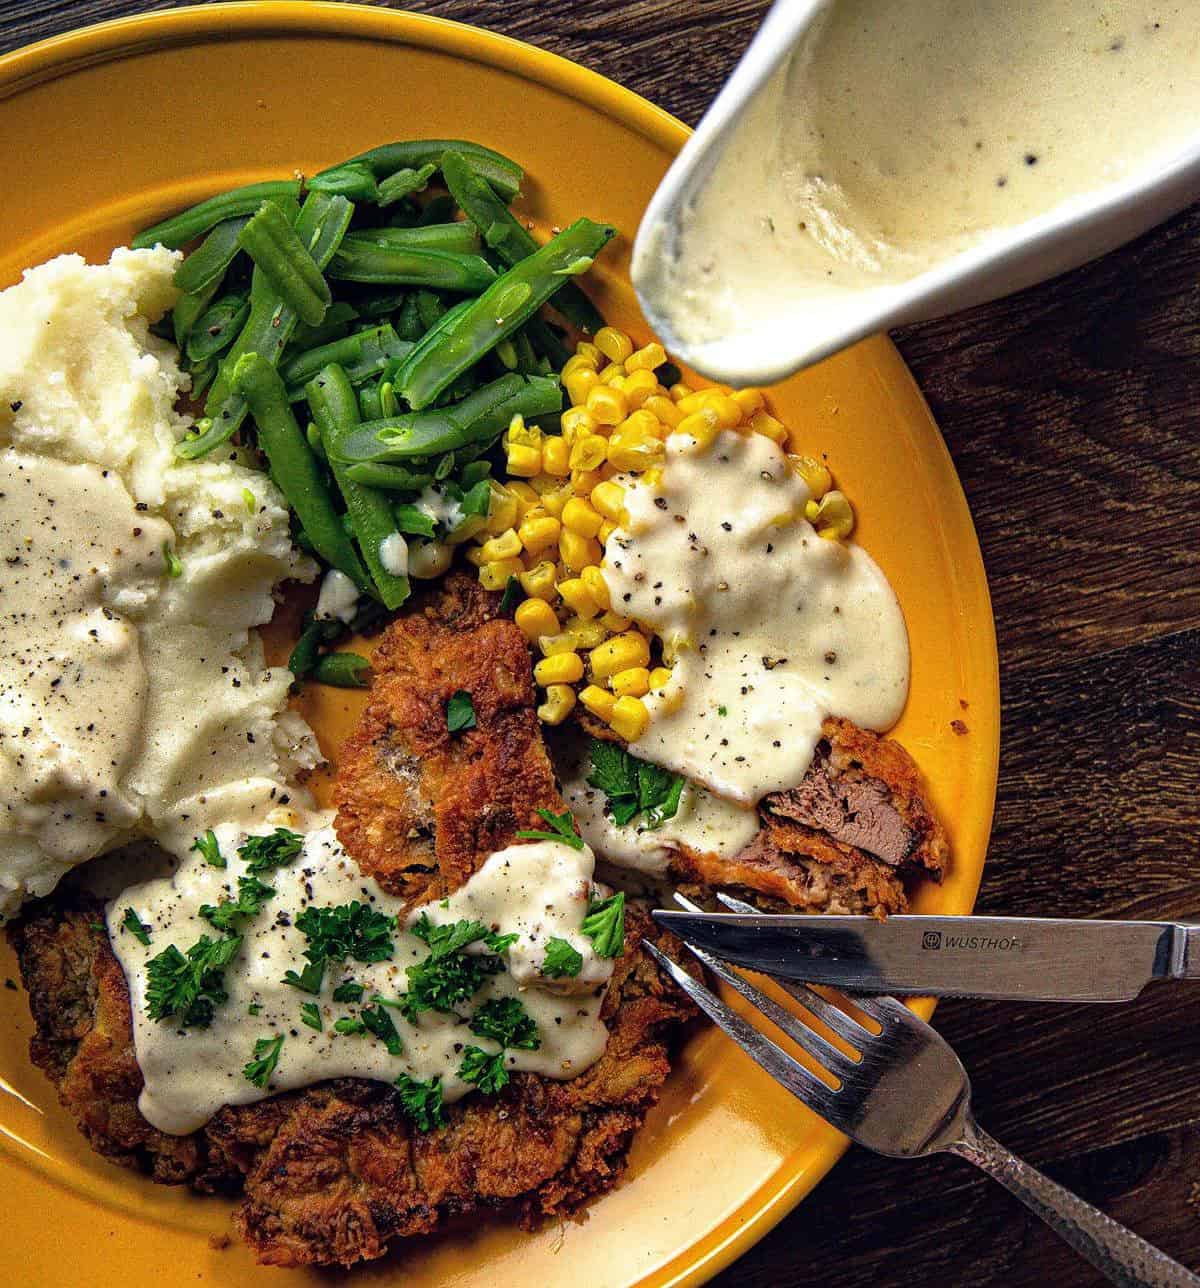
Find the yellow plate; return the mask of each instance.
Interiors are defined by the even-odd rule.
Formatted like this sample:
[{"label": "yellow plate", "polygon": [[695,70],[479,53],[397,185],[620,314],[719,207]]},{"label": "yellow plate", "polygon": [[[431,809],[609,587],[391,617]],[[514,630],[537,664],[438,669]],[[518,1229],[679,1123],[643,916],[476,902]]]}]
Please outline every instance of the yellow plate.
[{"label": "yellow plate", "polygon": [[[235,184],[318,167],[394,137],[466,137],[515,157],[530,174],[522,206],[544,228],[586,214],[614,222],[626,235],[606,256],[601,306],[619,324],[646,333],[627,280],[629,239],[656,184],[687,136],[683,124],[600,76],[524,45],[464,26],[382,10],[330,4],[270,3],[182,9],[109,23],[0,58],[0,126],[8,178],[0,211],[0,285],[52,254],[75,250],[95,259],[162,214]],[[921,891],[922,911],[969,912],[980,878],[994,799],[999,707],[994,632],[981,557],[960,484],[922,398],[889,341],[868,341],[771,392],[774,407],[810,452],[825,452],[862,518],[858,536],[889,575],[907,614],[914,658],[911,697],[897,734],[921,764],[954,843],[954,867],[944,886]],[[482,1218],[465,1233],[411,1244],[398,1257],[356,1272],[358,1282],[440,1286],[519,1283],[660,1286],[698,1283],[732,1260],[790,1210],[839,1158],[845,1142],[773,1084],[719,1034],[706,1031],[693,1042],[634,1148],[624,1182],[577,1221],[528,1236]],[[220,1247],[228,1227],[228,1204],[160,1187],[105,1163],[88,1149],[25,1054],[30,1025],[23,994],[0,989],[0,1185],[5,1193],[0,1279],[31,1286],[201,1282],[220,1285],[324,1284],[327,1276],[256,1268],[241,1246]],[[353,711],[344,695],[325,691],[313,708],[327,739]],[[16,975],[8,954],[0,975]]]}]

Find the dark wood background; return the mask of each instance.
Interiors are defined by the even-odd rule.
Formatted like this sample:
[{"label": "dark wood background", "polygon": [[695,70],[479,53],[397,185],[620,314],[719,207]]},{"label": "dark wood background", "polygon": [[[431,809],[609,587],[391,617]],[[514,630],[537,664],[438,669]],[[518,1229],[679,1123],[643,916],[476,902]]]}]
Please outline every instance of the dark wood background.
[{"label": "dark wood background", "polygon": [[[999,638],[1004,708],[999,799],[980,912],[1095,917],[1186,918],[1200,910],[1200,214],[1198,207],[1114,255],[1047,285],[949,320],[908,329],[896,337],[940,423],[971,504],[989,574]],[[1186,1263],[1200,1269],[1200,989],[1160,986],[1132,1006],[1071,1008],[946,1002],[936,1019],[972,1074],[979,1117],[994,1135]],[[890,1288],[923,1283],[1040,1288],[1048,1282],[1089,1288],[1100,1280],[1000,1189],[955,1159],[900,1164],[855,1151],[809,1199],[718,1282],[792,1288]],[[526,0],[415,0],[411,8],[486,26],[563,54],[622,82],[694,125],[746,44],[765,6],[752,0]],[[114,0],[0,0],[0,51],[125,12],[170,6]]]}]

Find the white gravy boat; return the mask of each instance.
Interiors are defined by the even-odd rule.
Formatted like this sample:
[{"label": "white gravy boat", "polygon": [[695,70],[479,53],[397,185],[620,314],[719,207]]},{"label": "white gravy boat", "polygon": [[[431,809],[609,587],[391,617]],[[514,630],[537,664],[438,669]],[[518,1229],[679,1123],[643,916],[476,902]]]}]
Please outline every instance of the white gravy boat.
[{"label": "white gravy boat", "polygon": [[[661,268],[679,256],[685,214],[708,184],[738,124],[788,58],[838,0],[777,0],[733,73],[657,189],[640,226],[633,251],[633,282],[649,322],[671,352],[709,377],[737,386],[770,384],[869,335],[898,325],[940,317],[1009,294],[1086,262],[1141,234],[1200,197],[1200,120],[1184,135],[1182,145],[1154,156],[1117,179],[1074,196],[1022,222],[990,229],[966,249],[951,250],[905,280],[887,280],[840,293],[845,298],[816,302],[797,291],[796,300],[784,299],[775,313],[735,330],[697,340],[679,333],[671,312],[672,284]],[[754,192],[746,191],[746,219],[755,218]]]}]

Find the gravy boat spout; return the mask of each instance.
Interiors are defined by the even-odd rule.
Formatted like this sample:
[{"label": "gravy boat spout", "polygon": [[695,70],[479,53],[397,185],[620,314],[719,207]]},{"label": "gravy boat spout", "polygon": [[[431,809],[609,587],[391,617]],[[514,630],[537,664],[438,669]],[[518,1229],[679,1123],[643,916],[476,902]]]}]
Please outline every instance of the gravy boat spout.
[{"label": "gravy boat spout", "polygon": [[[1072,0],[1060,59],[1048,44],[1027,56],[1045,74],[1041,87],[1004,66],[957,118],[947,110],[946,76],[932,77],[935,64],[878,63],[889,48],[879,24],[904,22],[880,0],[777,0],[744,56],[661,183],[642,220],[633,251],[633,283],[650,324],[673,354],[708,377],[736,386],[770,384],[876,332],[961,311],[1053,277],[1136,237],[1200,197],[1200,97],[1175,70],[1200,54],[1200,14],[1180,5],[1161,31],[1122,12],[1130,32],[1104,27],[1096,0]],[[910,18],[929,13],[939,68],[953,78],[960,53],[964,96],[976,85],[969,59],[986,51],[987,30],[965,54],[936,23],[955,12],[946,0],[929,0],[925,11],[900,4]],[[980,0],[978,23],[994,23],[997,43],[1014,38],[1037,12],[1032,0]],[[925,168],[886,138],[892,98],[900,94],[897,121],[915,121],[933,163]],[[987,217],[950,232],[939,192],[958,198],[976,175],[973,193]],[[856,31],[869,84],[842,84],[821,60],[842,57],[841,74]],[[937,127],[920,119],[925,96],[946,113],[945,160]],[[895,208],[912,191],[904,217],[889,224],[861,194]],[[1007,107],[1014,124],[1011,155],[996,128],[996,113]],[[1104,153],[1105,124],[1118,110],[1128,127]],[[854,179],[874,164],[871,147],[881,143],[885,160],[855,196]],[[1042,92],[1057,95],[1039,118],[1024,109]],[[811,155],[787,142],[802,127],[814,141]],[[887,192],[888,158],[900,157],[892,192]],[[1019,146],[1027,135],[1050,144],[1036,150]],[[1059,101],[1075,107],[1078,121],[1056,110]],[[923,211],[930,214],[928,237],[920,227]],[[804,118],[814,102],[824,117]],[[1058,36],[1048,28],[1036,34],[1048,41]],[[844,189],[831,176],[850,175]],[[1124,109],[1144,102],[1141,115]]]}]

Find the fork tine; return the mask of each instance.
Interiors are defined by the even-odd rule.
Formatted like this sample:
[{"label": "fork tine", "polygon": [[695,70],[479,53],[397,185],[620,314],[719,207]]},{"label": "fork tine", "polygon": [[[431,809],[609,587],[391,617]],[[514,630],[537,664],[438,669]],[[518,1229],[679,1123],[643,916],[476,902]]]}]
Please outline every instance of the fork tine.
[{"label": "fork tine", "polygon": [[797,1061],[731,1009],[685,970],[650,942],[643,940],[643,946],[659,965],[699,1008],[767,1072],[812,1109],[838,1128],[842,1117],[835,1092]]},{"label": "fork tine", "polygon": [[[688,950],[711,971],[747,999],[790,1038],[827,1068],[840,1077],[856,1062],[814,1029],[751,983],[722,960],[685,940]],[[871,1036],[867,1030],[859,1029],[858,1045]],[[807,998],[800,998],[805,1005],[809,1004]]]}]

